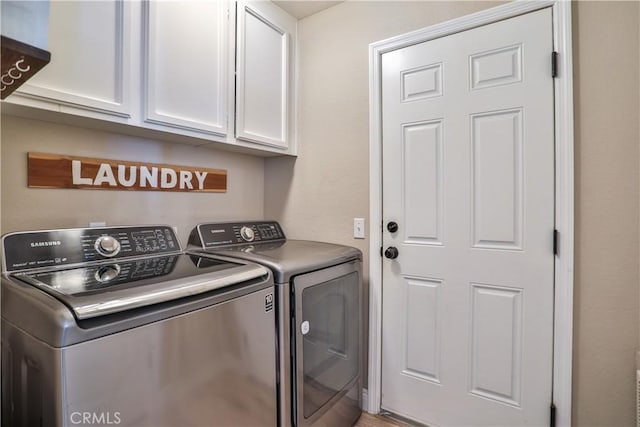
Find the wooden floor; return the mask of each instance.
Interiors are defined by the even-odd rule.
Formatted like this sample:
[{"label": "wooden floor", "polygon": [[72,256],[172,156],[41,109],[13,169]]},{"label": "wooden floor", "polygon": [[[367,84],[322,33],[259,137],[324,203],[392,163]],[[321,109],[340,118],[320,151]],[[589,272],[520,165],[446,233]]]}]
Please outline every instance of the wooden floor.
[{"label": "wooden floor", "polygon": [[363,412],[356,424],[355,423],[354,427],[408,427],[409,425],[399,421],[392,419],[388,417],[378,415],[374,415],[364,412]]}]

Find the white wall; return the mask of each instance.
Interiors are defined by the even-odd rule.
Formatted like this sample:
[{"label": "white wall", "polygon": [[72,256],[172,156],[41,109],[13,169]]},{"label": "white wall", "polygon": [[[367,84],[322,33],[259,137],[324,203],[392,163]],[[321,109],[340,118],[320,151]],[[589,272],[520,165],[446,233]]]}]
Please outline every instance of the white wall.
[{"label": "white wall", "polygon": [[[574,425],[622,426],[635,424],[635,352],[638,346],[639,292],[639,164],[640,118],[639,19],[638,2],[603,2],[581,1],[573,4],[575,99],[576,225],[573,416]],[[348,1],[302,20],[299,24],[299,160],[267,159],[265,167],[265,215],[280,220],[291,237],[324,240],[357,246],[365,252],[365,272],[369,255],[366,241],[352,239],[352,217],[368,215],[368,43],[383,39],[489,7],[491,3],[469,2],[408,2],[392,1],[370,2]]]},{"label": "white wall", "polygon": [[579,2],[573,4],[575,143],[576,214],[575,219],[575,258],[573,423],[577,426],[620,426],[635,425],[635,355],[638,347],[639,283],[638,261],[639,257],[639,139],[638,118],[640,114],[639,17],[639,2]]},{"label": "white wall", "polygon": [[[264,160],[258,157],[132,137],[123,135],[2,115],[1,137],[2,143],[1,191],[2,207],[2,233],[18,230],[88,226],[88,222],[105,221],[109,225],[146,224],[160,223],[178,226],[180,241],[185,244],[189,232],[196,223],[204,221],[242,219],[262,219],[264,211]],[[54,189],[35,189],[27,187],[27,155],[30,151],[124,160],[226,169],[228,173],[228,188],[226,193],[199,193]]]}]

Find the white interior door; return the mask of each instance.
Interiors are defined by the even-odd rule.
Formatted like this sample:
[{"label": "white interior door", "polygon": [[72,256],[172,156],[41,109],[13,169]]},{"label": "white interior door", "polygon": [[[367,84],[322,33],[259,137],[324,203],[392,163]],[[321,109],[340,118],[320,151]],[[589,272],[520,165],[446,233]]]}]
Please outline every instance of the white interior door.
[{"label": "white interior door", "polygon": [[[456,426],[483,425],[548,425],[552,386],[553,297],[554,279],[553,231],[554,227],[554,137],[553,82],[551,74],[552,29],[551,8],[393,51],[382,55],[383,214],[383,248],[397,247],[398,258],[383,260],[382,409],[428,424]],[[397,222],[398,231],[388,232],[388,222]]]}]

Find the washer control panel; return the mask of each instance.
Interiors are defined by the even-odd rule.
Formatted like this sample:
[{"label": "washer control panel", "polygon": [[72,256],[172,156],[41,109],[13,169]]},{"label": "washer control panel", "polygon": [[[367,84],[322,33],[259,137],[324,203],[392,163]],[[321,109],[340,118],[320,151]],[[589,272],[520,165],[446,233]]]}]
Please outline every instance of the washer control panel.
[{"label": "washer control panel", "polygon": [[256,222],[230,223],[213,223],[199,224],[190,237],[189,243],[204,248],[218,247],[239,245],[249,243],[260,243],[287,240],[279,224],[274,221],[254,221]]},{"label": "washer control panel", "polygon": [[[12,271],[81,263],[109,259],[117,259],[135,256],[171,253],[181,251],[177,238],[173,229],[168,226],[144,226],[142,227],[112,227],[39,231],[11,233],[3,237],[4,259],[3,271]],[[105,272],[104,276],[109,276],[110,272]]]}]

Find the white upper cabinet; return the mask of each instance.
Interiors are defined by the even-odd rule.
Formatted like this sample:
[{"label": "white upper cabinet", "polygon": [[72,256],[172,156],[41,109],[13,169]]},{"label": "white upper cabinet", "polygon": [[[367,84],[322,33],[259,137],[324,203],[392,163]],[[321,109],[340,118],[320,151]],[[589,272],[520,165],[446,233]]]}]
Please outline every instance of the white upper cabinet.
[{"label": "white upper cabinet", "polygon": [[270,2],[251,1],[238,1],[237,5],[236,52],[236,138],[283,149],[289,149],[295,132],[294,123],[294,44],[296,36],[296,20],[292,17]]},{"label": "white upper cabinet", "polygon": [[143,37],[144,77],[144,122],[171,126],[180,129],[214,134],[223,136],[227,134],[228,110],[228,25],[228,1],[184,0],[180,1],[144,1],[143,8],[144,33]]},{"label": "white upper cabinet", "polygon": [[131,11],[132,3],[127,1],[117,0],[115,1],[54,1],[50,2],[49,49],[52,54],[50,63],[18,90],[12,100],[22,96],[22,104],[29,104],[31,100],[48,102],[55,100],[57,105],[48,108],[60,111],[81,109],[126,118],[131,116],[130,93],[130,76],[131,58],[130,51]]},{"label": "white upper cabinet", "polygon": [[294,60],[297,20],[269,1],[195,0],[76,0],[50,2],[49,43],[52,61],[36,75],[2,102],[5,113],[111,130],[121,133],[243,151],[258,155],[295,155],[295,78]]}]

